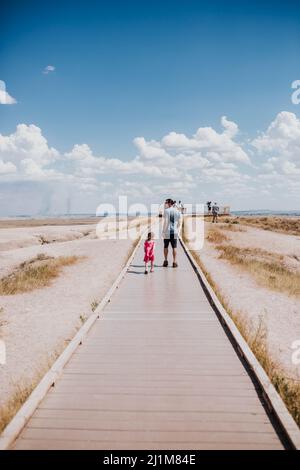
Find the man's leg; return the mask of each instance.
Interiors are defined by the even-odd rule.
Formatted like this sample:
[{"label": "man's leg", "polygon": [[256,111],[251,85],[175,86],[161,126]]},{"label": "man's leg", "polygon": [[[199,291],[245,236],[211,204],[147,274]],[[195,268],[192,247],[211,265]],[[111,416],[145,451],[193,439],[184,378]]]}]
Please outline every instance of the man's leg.
[{"label": "man's leg", "polygon": [[177,248],[174,247],[173,250],[173,263],[176,263],[177,261]]},{"label": "man's leg", "polygon": [[173,238],[171,241],[172,246],[173,262],[173,267],[177,267],[177,238]]},{"label": "man's leg", "polygon": [[168,255],[168,247],[169,241],[168,239],[164,239],[164,261],[163,266],[166,267],[168,266],[168,259],[167,261]]}]

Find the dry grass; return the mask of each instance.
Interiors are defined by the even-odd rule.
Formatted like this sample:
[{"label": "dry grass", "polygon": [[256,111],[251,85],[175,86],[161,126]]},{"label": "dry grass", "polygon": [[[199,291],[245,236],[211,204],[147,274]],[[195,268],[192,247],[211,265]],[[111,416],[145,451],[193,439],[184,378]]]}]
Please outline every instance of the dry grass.
[{"label": "dry grass", "polygon": [[222,233],[219,229],[214,228],[210,228],[206,237],[206,239],[210,242],[215,244],[219,244],[229,240],[229,239],[226,234]]},{"label": "dry grass", "polygon": [[59,348],[52,353],[47,359],[45,359],[38,369],[35,370],[32,380],[23,381],[15,386],[15,390],[14,392],[8,401],[6,401],[4,405],[0,407],[0,434],[9,423],[25,402],[39,383],[45,374],[53,364],[66,345],[64,345]]},{"label": "dry grass", "polygon": [[281,397],[289,411],[300,427],[300,382],[288,377],[279,366],[273,358],[268,348],[267,339],[267,332],[262,320],[256,329],[240,312],[233,312],[225,298],[221,294],[219,289],[212,277],[203,264],[197,252],[191,251],[192,255],[200,267],[221,303],[236,325],[242,335],[247,342],[250,348],[264,369],[270,380]]},{"label": "dry grass", "polygon": [[234,313],[229,309],[228,304],[226,309],[234,321],[236,325],[252,351],[270,379],[275,388],[285,403],[289,411],[300,428],[300,385],[299,381],[294,380],[286,376],[286,375],[282,369],[272,357],[268,348],[267,337],[267,331],[262,319],[257,327],[255,329],[251,322],[246,320],[244,316],[239,313]]},{"label": "dry grass", "polygon": [[84,324],[87,320],[88,319],[87,315],[83,314],[82,313],[79,317],[81,324]]},{"label": "dry grass", "polygon": [[41,234],[38,238],[39,241],[41,245],[48,244],[50,243],[50,241],[46,239],[46,237],[42,235]]},{"label": "dry grass", "polygon": [[11,420],[19,409],[23,404],[32,392],[36,385],[37,385],[38,381],[24,387],[23,388],[19,387],[15,392],[9,401],[4,406],[0,408],[0,434],[6,426]]},{"label": "dry grass", "polygon": [[100,303],[100,301],[96,299],[94,299],[91,304],[91,309],[93,313],[96,310]]},{"label": "dry grass", "polygon": [[300,217],[281,217],[270,216],[266,217],[245,217],[229,218],[223,222],[231,223],[238,222],[238,223],[252,226],[265,230],[283,233],[293,235],[300,235]]},{"label": "dry grass", "polygon": [[51,281],[59,275],[63,267],[71,265],[77,262],[80,258],[77,256],[68,256],[66,257],[62,256],[57,258],[49,257],[42,254],[28,261],[22,263],[10,274],[0,279],[0,295],[13,295],[30,291],[47,286],[51,283]]},{"label": "dry grass", "polygon": [[[2,318],[1,317],[4,311],[4,308],[2,307],[0,307],[0,329],[2,325],[3,327],[4,322]],[[1,340],[1,336],[0,338]]]},{"label": "dry grass", "polygon": [[239,248],[233,245],[227,244],[216,245],[216,249],[220,252],[220,258],[229,261],[232,265],[237,265],[252,275],[260,285],[272,290],[286,293],[291,296],[300,297],[300,273],[292,271],[283,264],[283,256],[268,252],[264,250],[245,248]]},{"label": "dry grass", "polygon": [[[224,225],[220,227],[210,227],[206,238],[209,242],[215,244],[215,248],[220,252],[220,258],[228,261],[232,264],[240,267],[245,271],[252,275],[259,284],[274,291],[286,293],[291,296],[300,297],[300,272],[292,270],[285,264],[283,255],[269,252],[265,250],[254,248],[240,248],[234,245],[230,244],[230,238],[222,231],[226,226]],[[240,226],[233,225],[228,222],[228,230],[238,231]]]},{"label": "dry grass", "polygon": [[237,232],[245,232],[247,231],[246,227],[242,226],[241,226],[238,224],[230,223],[226,223],[219,226],[220,229],[228,231]]}]

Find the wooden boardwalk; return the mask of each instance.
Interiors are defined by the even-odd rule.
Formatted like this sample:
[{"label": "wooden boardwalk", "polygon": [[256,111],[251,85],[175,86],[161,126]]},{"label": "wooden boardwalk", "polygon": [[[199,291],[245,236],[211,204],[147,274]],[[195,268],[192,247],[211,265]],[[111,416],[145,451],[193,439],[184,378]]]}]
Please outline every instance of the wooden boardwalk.
[{"label": "wooden boardwalk", "polygon": [[[13,446],[15,449],[282,449],[283,445],[279,435],[272,424],[253,382],[218,320],[204,293],[192,267],[182,248],[179,246],[178,269],[157,267],[154,274],[143,275],[143,255],[141,246],[120,286],[83,343],[76,351],[65,368],[62,376],[41,403]],[[162,265],[162,243],[157,242],[156,263]]]}]

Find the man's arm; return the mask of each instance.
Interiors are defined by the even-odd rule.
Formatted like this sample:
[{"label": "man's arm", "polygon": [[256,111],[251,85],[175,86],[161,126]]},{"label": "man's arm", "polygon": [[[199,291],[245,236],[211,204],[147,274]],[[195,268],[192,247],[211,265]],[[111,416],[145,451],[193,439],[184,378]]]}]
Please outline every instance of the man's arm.
[{"label": "man's arm", "polygon": [[177,222],[178,233],[180,234],[182,229],[183,217],[182,213],[180,211],[179,214],[179,218]]},{"label": "man's arm", "polygon": [[166,211],[164,211],[163,218],[163,227],[162,234],[163,238],[166,238],[166,234],[168,226],[168,217]]}]

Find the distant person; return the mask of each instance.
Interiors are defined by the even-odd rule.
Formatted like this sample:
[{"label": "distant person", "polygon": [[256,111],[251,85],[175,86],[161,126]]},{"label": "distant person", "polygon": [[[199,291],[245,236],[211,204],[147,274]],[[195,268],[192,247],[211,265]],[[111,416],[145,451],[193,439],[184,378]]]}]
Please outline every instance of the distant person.
[{"label": "distant person", "polygon": [[154,236],[153,232],[149,232],[146,240],[144,243],[144,256],[145,270],[145,274],[148,274],[148,265],[149,261],[151,263],[151,267],[150,272],[154,272],[154,257],[155,245]]},{"label": "distant person", "polygon": [[213,216],[212,223],[216,223],[218,222],[219,208],[219,207],[215,201],[214,204],[212,207],[212,214]]},{"label": "distant person", "polygon": [[171,199],[167,199],[165,203],[164,220],[163,228],[164,246],[164,261],[163,266],[166,267],[168,266],[168,248],[170,243],[172,247],[173,261],[173,268],[178,268],[177,259],[177,242],[178,234],[180,230],[181,220],[182,219],[181,214],[178,209],[174,205],[174,201]]},{"label": "distant person", "polygon": [[181,199],[178,203],[177,208],[182,215],[184,212],[184,206],[181,201]]},{"label": "distant person", "polygon": [[211,206],[212,202],[210,201],[209,201],[205,204],[207,204],[208,213],[210,216],[211,212]]}]

